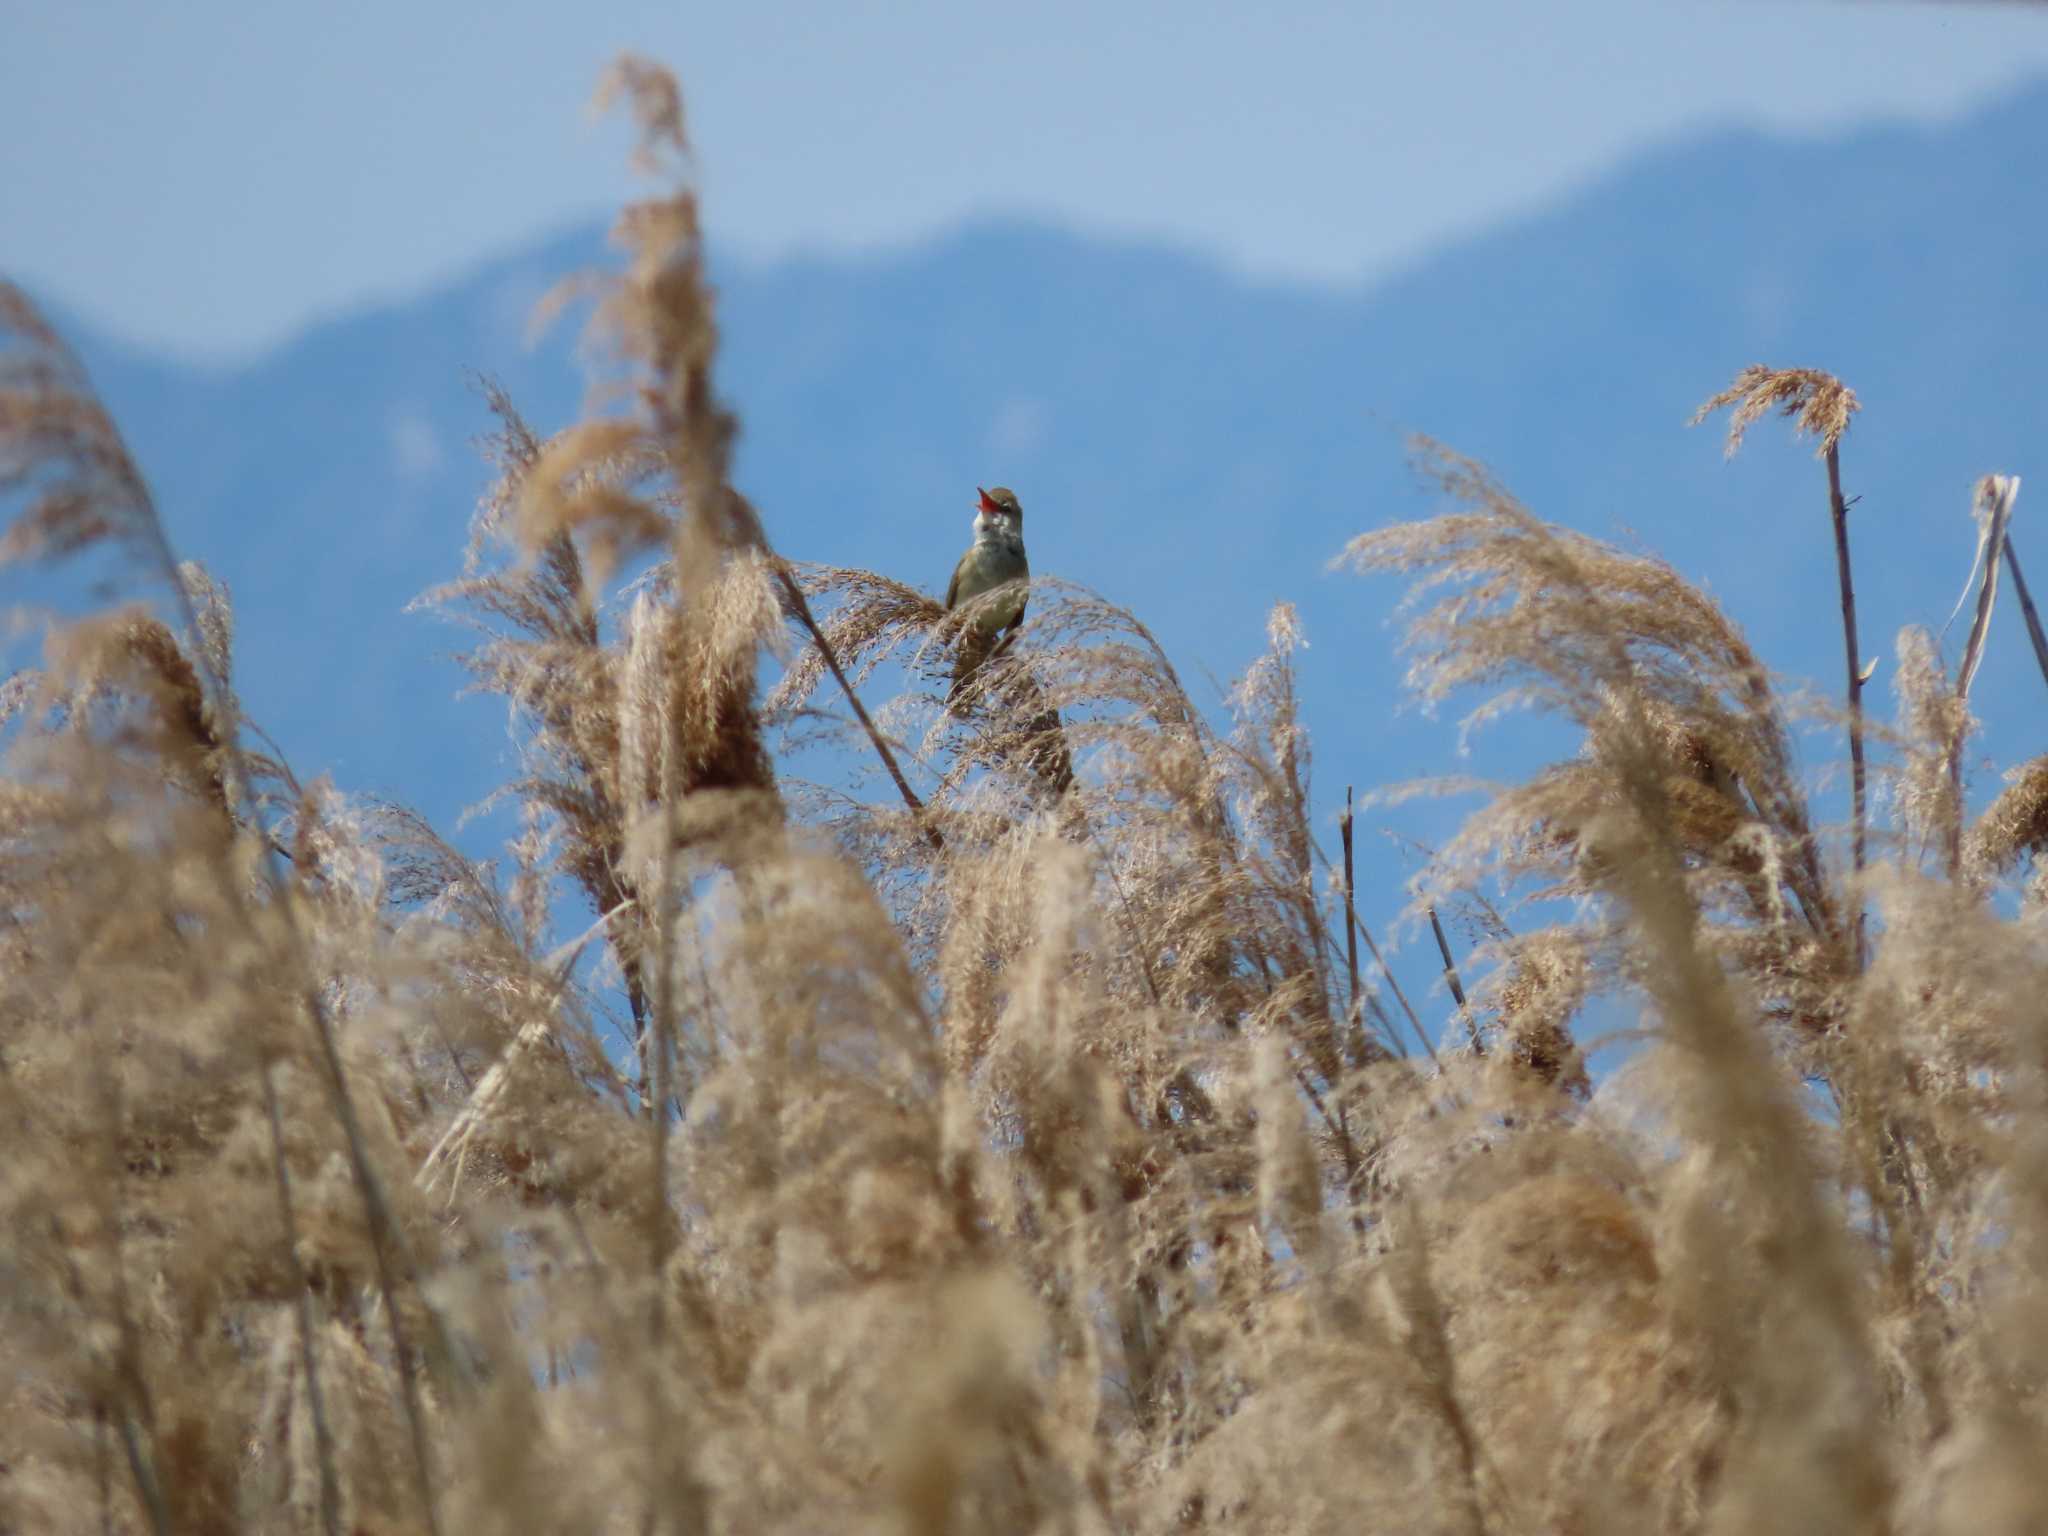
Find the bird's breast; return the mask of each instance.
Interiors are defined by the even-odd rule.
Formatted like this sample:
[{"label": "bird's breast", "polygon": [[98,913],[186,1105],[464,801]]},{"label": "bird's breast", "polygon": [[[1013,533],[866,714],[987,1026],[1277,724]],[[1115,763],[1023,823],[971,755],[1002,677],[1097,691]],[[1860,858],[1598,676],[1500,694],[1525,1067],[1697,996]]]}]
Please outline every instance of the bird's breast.
[{"label": "bird's breast", "polygon": [[[1028,579],[1028,564],[1021,544],[978,540],[961,559],[955,592],[955,604],[962,604],[1007,582]],[[1015,612],[987,614],[981,621],[982,627],[1001,628],[1015,621]],[[1014,607],[1021,611],[1024,596],[1020,590]]]}]

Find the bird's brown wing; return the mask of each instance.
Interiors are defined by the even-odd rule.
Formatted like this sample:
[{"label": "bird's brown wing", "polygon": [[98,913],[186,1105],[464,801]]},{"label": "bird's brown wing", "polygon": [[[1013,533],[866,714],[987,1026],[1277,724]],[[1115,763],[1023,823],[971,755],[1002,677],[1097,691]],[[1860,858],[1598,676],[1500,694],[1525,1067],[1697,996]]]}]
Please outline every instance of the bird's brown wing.
[{"label": "bird's brown wing", "polygon": [[949,581],[944,604],[946,610],[950,612],[955,606],[962,568],[964,561],[957,563]]}]

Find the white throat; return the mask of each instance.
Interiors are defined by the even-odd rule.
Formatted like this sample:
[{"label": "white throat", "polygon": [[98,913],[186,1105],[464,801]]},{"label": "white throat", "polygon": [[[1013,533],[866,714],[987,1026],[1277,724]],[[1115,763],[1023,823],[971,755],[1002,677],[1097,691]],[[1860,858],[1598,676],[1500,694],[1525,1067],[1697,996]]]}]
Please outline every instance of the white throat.
[{"label": "white throat", "polygon": [[1021,527],[1006,516],[979,511],[974,522],[975,543],[978,547],[1022,549]]}]

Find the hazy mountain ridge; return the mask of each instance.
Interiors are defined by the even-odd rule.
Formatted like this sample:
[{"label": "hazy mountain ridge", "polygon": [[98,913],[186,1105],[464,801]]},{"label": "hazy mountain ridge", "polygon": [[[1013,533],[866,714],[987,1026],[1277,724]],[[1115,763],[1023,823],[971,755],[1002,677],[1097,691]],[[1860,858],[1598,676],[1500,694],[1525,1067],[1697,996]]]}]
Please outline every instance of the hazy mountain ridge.
[{"label": "hazy mountain ridge", "polygon": [[[1374,289],[1350,294],[1249,283],[1182,253],[993,222],[891,257],[718,265],[726,343],[720,376],[745,421],[740,476],[789,556],[873,566],[935,588],[965,539],[973,485],[1004,481],[1024,494],[1036,569],[1089,582],[1141,611],[1189,671],[1232,672],[1254,653],[1272,600],[1300,602],[1311,642],[1303,678],[1325,780],[1371,782],[1445,769],[1440,732],[1386,723],[1399,671],[1384,624],[1393,593],[1322,573],[1350,533],[1420,511],[1402,440],[1417,428],[1487,461],[1537,512],[1604,535],[1628,530],[1721,593],[1773,660],[1833,685],[1832,570],[1819,471],[1775,429],[1723,469],[1717,428],[1682,430],[1693,407],[1748,361],[1829,367],[1858,388],[1866,408],[1843,451],[1857,519],[1866,653],[1887,655],[1900,622],[1943,618],[1968,565],[1967,484],[1986,470],[2029,473],[2048,410],[2048,304],[2040,290],[2048,228],[2025,167],[2048,159],[2048,88],[2035,88],[1950,127],[1872,129],[1829,142],[1784,142],[1742,131],[1647,155],[1552,210],[1464,243]],[[239,609],[243,692],[306,773],[331,764],[344,785],[399,793],[442,817],[501,777],[502,723],[495,705],[449,703],[458,676],[429,658],[461,635],[399,610],[418,591],[459,571],[467,514],[487,476],[468,440],[490,426],[465,373],[497,376],[541,427],[562,425],[583,397],[568,330],[525,348],[524,316],[551,279],[604,255],[589,231],[542,242],[421,300],[324,325],[246,368],[220,374],[168,365],[71,328],[155,486],[176,544],[230,580]],[[2015,619],[2001,614],[1979,712],[2039,708]]]}]

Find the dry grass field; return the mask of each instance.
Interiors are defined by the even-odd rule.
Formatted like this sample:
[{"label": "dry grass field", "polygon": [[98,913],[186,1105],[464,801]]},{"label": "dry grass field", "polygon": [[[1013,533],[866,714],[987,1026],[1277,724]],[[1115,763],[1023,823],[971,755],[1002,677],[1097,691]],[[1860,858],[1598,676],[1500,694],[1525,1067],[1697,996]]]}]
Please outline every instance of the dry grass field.
[{"label": "dry grass field", "polygon": [[[1577,753],[1486,800],[1413,888],[1419,933],[1439,911],[1489,941],[1401,985],[1349,898],[1350,834],[1313,815],[1285,607],[1216,725],[1136,615],[1041,580],[1025,627],[946,705],[956,615],[889,575],[799,564],[737,490],[679,97],[665,73],[628,59],[613,84],[638,121],[654,192],[619,219],[620,268],[585,292],[607,363],[589,418],[547,437],[497,395],[497,471],[463,576],[432,599],[476,622],[471,670],[517,720],[523,836],[482,867],[407,810],[295,777],[235,704],[232,614],[216,585],[167,547],[143,478],[71,356],[20,291],[0,289],[0,471],[14,561],[118,549],[174,596],[52,628],[41,669],[6,682],[7,771],[0,779],[0,1532],[1244,1533],[2017,1533],[2048,1528],[2048,924],[2032,858],[2048,839],[2048,757],[2023,766],[1981,817],[1965,813],[1969,686],[1996,596],[2021,597],[2007,480],[1980,487],[1986,558],[1960,666],[1911,631],[1868,696],[1852,598],[1853,393],[1824,373],[1753,370],[1708,404],[1741,431],[1781,411],[1822,450],[1800,538],[1837,539],[1847,679],[1798,710],[1715,603],[1664,565],[1538,519],[1477,466],[1427,444],[1442,514],[1359,536],[1342,559],[1411,579],[1405,643],[1414,688],[1462,708],[1543,710],[1577,732]],[[789,734],[827,734],[869,765],[868,794],[798,784],[782,767]],[[1851,824],[1820,825],[1796,732],[1841,745]],[[1594,1002],[1635,1034],[1594,1090],[1583,1039]]]}]

